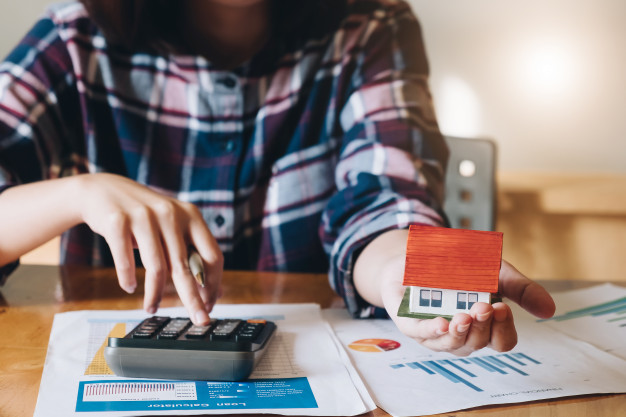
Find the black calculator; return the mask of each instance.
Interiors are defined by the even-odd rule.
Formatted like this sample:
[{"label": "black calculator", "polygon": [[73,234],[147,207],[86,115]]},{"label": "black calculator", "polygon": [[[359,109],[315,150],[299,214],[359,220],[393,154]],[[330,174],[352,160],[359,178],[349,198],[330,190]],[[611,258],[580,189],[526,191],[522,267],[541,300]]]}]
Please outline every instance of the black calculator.
[{"label": "black calculator", "polygon": [[273,322],[260,319],[212,319],[208,326],[196,326],[187,318],[175,318],[160,316],[153,316],[143,321],[122,338],[109,337],[104,353],[107,364],[116,375],[128,377],[171,379],[228,381],[240,381],[248,378],[268,346],[276,332],[276,326]]}]

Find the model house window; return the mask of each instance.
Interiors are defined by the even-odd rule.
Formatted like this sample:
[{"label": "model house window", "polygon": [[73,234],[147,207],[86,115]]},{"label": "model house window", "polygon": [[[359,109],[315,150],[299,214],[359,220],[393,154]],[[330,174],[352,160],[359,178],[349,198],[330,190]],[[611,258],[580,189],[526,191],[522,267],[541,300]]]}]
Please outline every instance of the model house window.
[{"label": "model house window", "polygon": [[474,303],[478,302],[478,293],[469,293],[468,296],[468,304],[467,308],[470,310]]},{"label": "model house window", "polygon": [[457,309],[470,309],[478,300],[478,293],[474,293],[458,292],[457,295]]},{"label": "model house window", "polygon": [[442,307],[442,291],[438,290],[430,290],[420,289],[420,296],[419,305],[423,307]]},{"label": "model house window", "polygon": [[442,291],[434,290],[432,291],[431,306],[434,307],[441,307],[442,305]]},{"label": "model house window", "polygon": [[467,293],[465,292],[458,292],[457,295],[457,309],[466,309],[467,307]]}]

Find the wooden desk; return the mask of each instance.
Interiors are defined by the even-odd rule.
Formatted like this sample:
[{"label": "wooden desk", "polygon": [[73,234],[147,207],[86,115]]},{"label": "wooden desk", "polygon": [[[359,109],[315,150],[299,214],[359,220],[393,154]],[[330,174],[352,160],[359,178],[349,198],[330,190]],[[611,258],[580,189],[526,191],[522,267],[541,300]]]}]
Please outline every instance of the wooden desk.
[{"label": "wooden desk", "polygon": [[[0,291],[0,417],[22,417],[32,415],[34,411],[54,313],[75,310],[102,309],[142,309],[142,277],[136,294],[128,295],[118,287],[113,269],[23,265],[10,277]],[[224,294],[220,303],[285,303],[318,302],[323,308],[341,306],[342,302],[328,286],[326,275],[298,274],[282,274],[247,272],[226,272],[224,279]],[[482,407],[477,409],[445,414],[449,416],[560,416],[609,416],[626,415],[626,395],[594,395],[588,396],[511,405]],[[593,284],[579,282],[555,281],[546,283],[547,288],[561,290]],[[181,305],[170,282],[161,306],[168,307]],[[381,410],[376,410],[368,416],[383,416],[388,415]]]}]

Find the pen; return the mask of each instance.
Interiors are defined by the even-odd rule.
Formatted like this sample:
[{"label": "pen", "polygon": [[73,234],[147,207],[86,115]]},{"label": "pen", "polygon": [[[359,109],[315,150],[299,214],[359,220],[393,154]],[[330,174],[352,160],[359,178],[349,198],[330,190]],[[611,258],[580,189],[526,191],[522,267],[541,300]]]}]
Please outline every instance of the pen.
[{"label": "pen", "polygon": [[203,263],[202,259],[198,253],[195,249],[191,248],[189,252],[189,267],[192,274],[198,283],[204,288],[205,286],[205,276]]}]

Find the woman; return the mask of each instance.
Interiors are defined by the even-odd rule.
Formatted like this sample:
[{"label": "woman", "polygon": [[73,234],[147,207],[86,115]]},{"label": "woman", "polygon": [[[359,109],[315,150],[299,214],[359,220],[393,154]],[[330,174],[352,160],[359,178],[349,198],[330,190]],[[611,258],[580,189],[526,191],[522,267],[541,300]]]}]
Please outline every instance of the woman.
[{"label": "woman", "polygon": [[[218,296],[223,268],[320,272],[328,269],[331,283],[356,317],[391,315],[402,331],[435,350],[447,350],[462,355],[489,345],[500,351],[512,348],[516,341],[512,315],[507,305],[477,303],[468,314],[458,314],[452,321],[400,319],[395,315],[403,290],[401,283],[408,224],[443,225],[441,212],[442,180],[447,152],[436,123],[427,84],[428,69],[418,24],[407,3],[388,0],[306,0],[212,0],[158,1],[98,0],[55,7],[41,19],[1,66],[0,79],[0,266],[14,262],[20,255],[70,228],[63,238],[62,262],[115,265],[121,287],[131,293],[136,287],[134,250],[146,269],[144,309],[153,314],[157,310],[166,279],[170,276],[194,323],[204,324]],[[542,318],[555,310],[549,294],[504,262],[500,283],[505,294]],[[208,270],[206,288],[196,285],[187,264],[188,248],[195,246]]]}]

